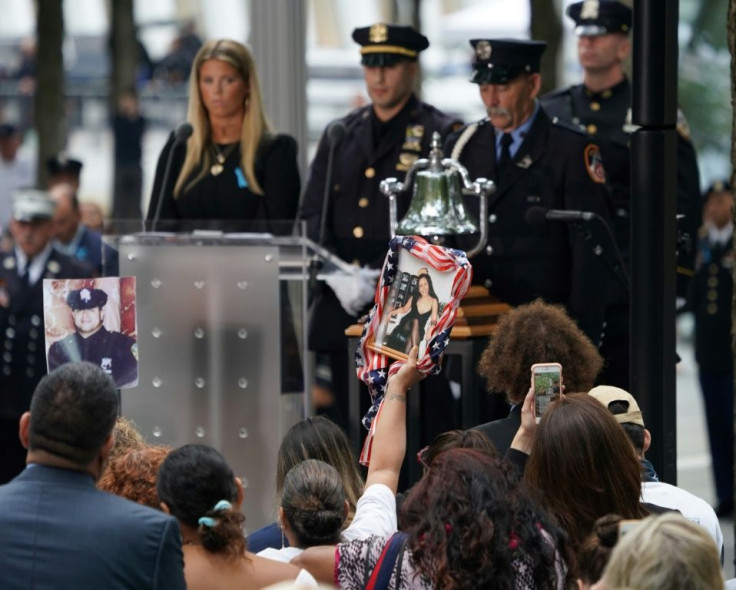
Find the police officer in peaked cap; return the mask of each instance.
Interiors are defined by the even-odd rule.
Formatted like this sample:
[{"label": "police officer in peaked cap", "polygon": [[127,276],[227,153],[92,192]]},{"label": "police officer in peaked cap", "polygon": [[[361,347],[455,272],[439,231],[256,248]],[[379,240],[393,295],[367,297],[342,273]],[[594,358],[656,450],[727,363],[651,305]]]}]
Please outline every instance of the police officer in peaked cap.
[{"label": "police officer in peaked cap", "polygon": [[[370,103],[354,110],[338,120],[337,124],[345,131],[335,148],[332,177],[326,178],[330,141],[329,126],[323,135],[309,171],[300,217],[306,220],[309,239],[318,242],[320,238],[320,224],[325,186],[329,186],[324,245],[349,264],[379,268],[386,254],[390,237],[388,199],[378,191],[382,179],[394,177],[402,181],[411,164],[428,154],[433,132],[439,132],[443,138],[462,122],[417,99],[413,90],[419,75],[418,55],[430,45],[428,39],[412,27],[381,23],[353,30],[353,38],[358,45],[366,89]],[[333,389],[346,397],[347,387],[347,341],[343,331],[367,309],[373,297],[376,273],[365,273],[361,278],[361,289],[343,288],[333,281],[332,285],[321,284],[312,308],[309,331],[309,348],[314,351],[329,354],[333,377]],[[403,215],[408,207],[409,195],[399,197],[399,215]],[[343,415],[347,409],[347,397],[338,399]]]},{"label": "police officer in peaked cap", "polygon": [[108,331],[103,324],[108,296],[106,292],[98,288],[84,287],[69,292],[66,300],[71,312],[76,331],[53,343],[49,349],[48,360],[50,370],[68,362],[88,361],[99,366],[112,377],[118,387],[129,386],[137,381],[138,370],[137,347],[135,340],[126,334]]}]

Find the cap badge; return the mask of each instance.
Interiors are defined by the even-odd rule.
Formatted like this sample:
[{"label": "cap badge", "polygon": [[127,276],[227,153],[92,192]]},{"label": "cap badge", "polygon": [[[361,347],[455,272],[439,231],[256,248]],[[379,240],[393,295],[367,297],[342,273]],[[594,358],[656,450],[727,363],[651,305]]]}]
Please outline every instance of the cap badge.
[{"label": "cap badge", "polygon": [[385,43],[388,39],[388,29],[386,25],[382,23],[379,23],[371,26],[369,33],[369,38],[370,42],[375,43]]},{"label": "cap badge", "polygon": [[89,290],[90,289],[85,288],[80,291],[80,298],[85,302],[89,302],[91,298],[91,294]]},{"label": "cap badge", "polygon": [[584,0],[581,10],[580,19],[597,19],[599,16],[599,0]]},{"label": "cap badge", "polygon": [[492,48],[490,42],[482,40],[478,42],[476,46],[476,56],[480,59],[486,61],[490,59],[492,52]]}]

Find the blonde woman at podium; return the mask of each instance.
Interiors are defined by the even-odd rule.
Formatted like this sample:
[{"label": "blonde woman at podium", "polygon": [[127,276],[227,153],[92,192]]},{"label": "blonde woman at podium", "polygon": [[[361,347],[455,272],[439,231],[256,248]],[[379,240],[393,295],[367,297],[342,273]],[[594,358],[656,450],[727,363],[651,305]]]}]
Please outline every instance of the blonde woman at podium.
[{"label": "blonde woman at podium", "polygon": [[300,190],[300,180],[297,165],[297,143],[291,136],[275,133],[268,120],[263,107],[255,64],[249,49],[236,41],[221,39],[207,41],[195,56],[189,82],[188,122],[181,125],[170,137],[160,155],[147,217],[154,227],[159,220],[200,220],[213,229],[225,229],[217,221],[237,221],[257,222],[230,228],[239,231],[275,231],[269,222],[276,220],[295,220]]}]

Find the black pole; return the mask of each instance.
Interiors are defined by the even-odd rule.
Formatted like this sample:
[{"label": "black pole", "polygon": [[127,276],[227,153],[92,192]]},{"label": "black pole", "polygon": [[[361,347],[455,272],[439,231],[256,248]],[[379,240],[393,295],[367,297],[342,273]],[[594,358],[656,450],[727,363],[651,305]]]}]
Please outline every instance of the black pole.
[{"label": "black pole", "polygon": [[631,374],[632,392],[639,398],[652,441],[648,456],[663,481],[676,485],[676,383],[675,379],[676,215],[677,70],[678,54],[677,36],[679,0],[635,0],[633,14],[633,90],[632,121],[641,128],[633,134],[631,144],[631,209],[632,213],[631,274]]}]

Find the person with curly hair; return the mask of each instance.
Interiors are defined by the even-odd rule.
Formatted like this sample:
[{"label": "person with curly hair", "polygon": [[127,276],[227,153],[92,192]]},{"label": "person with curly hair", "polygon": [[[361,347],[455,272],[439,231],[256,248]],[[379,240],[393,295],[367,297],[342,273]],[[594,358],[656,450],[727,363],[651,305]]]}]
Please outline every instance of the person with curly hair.
[{"label": "person with curly hair", "polygon": [[562,365],[563,383],[566,391],[589,391],[593,386],[595,380],[603,365],[603,360],[593,344],[561,305],[552,305],[538,299],[530,303],[516,307],[500,319],[497,330],[482,354],[477,369],[478,374],[486,380],[488,393],[503,394],[511,407],[508,417],[474,427],[489,438],[502,456],[508,448],[521,423],[521,406],[529,389],[532,365],[537,363],[556,362]]},{"label": "person with curly hair", "polygon": [[120,415],[116,421],[113,429],[114,441],[109,459],[110,461],[119,456],[125,454],[130,450],[144,448],[147,444],[143,436],[138,430],[136,424],[132,421]]},{"label": "person with curly hair", "polygon": [[171,451],[171,447],[163,446],[145,446],[141,448],[131,448],[126,453],[117,455],[109,460],[105,470],[97,483],[98,489],[117,495],[158,510],[160,509],[160,501],[156,489],[157,476],[160,466]]},{"label": "person with curly hair", "polygon": [[244,515],[239,511],[243,498],[243,484],[217,450],[206,445],[190,444],[171,451],[159,470],[157,489],[163,511],[178,519],[181,532],[185,577],[188,590],[202,590],[216,588],[258,589],[277,582],[296,579],[310,587],[317,587],[311,575],[291,565],[260,557],[248,551],[243,533]]},{"label": "person with curly hair", "polygon": [[[310,571],[319,581],[333,583],[341,588],[364,588],[379,576],[385,575],[384,586],[390,590],[480,588],[508,589],[525,588],[563,589],[569,586],[565,563],[568,557],[564,537],[548,515],[534,505],[527,494],[519,485],[511,466],[481,450],[456,448],[439,454],[426,474],[409,494],[401,510],[405,532],[350,541],[336,546],[310,548],[292,561]],[[406,364],[390,378],[375,433],[367,483],[382,481],[395,489],[406,446],[406,392],[422,377],[416,368],[417,347],[413,347]]]}]

